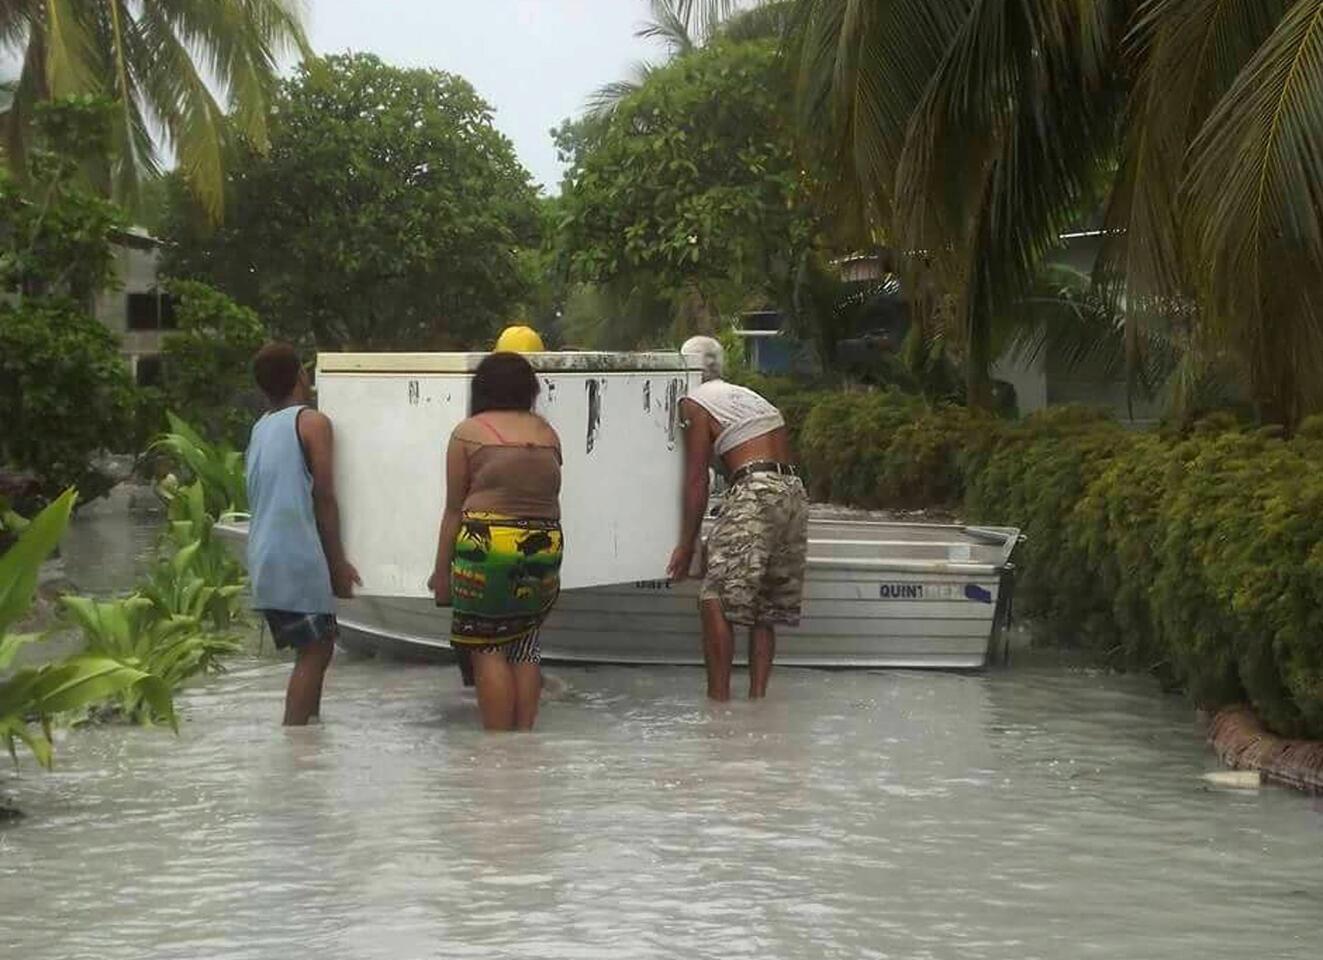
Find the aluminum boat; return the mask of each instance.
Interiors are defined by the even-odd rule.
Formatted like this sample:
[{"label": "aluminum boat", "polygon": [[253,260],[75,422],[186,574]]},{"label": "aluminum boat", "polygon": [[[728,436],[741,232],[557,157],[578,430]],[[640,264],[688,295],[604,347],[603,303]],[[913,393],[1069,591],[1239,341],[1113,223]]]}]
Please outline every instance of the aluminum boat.
[{"label": "aluminum boat", "polygon": [[[1012,577],[1011,554],[1020,537],[1018,529],[836,519],[816,511],[811,521],[803,620],[798,627],[778,629],[777,664],[818,667],[978,669],[1005,656],[1002,627],[1009,612]],[[550,662],[649,664],[697,664],[702,662],[696,583],[655,580],[566,590],[542,629],[543,658]],[[340,602],[341,645],[353,652],[423,659],[449,659],[449,613],[426,599],[367,596]],[[242,559],[248,524],[234,521],[217,525],[217,531]],[[743,640],[737,641],[737,661],[744,662]]]}]

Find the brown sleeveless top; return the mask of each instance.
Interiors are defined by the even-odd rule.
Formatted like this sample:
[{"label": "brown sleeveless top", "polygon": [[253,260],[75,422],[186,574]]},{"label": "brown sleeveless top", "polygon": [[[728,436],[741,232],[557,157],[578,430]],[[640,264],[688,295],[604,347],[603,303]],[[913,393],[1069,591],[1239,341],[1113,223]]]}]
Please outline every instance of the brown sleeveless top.
[{"label": "brown sleeveless top", "polygon": [[494,443],[465,442],[470,466],[470,487],[463,506],[465,512],[495,513],[513,517],[536,519],[560,519],[561,453],[556,446],[508,442],[488,423],[479,418],[479,422],[493,435]]}]

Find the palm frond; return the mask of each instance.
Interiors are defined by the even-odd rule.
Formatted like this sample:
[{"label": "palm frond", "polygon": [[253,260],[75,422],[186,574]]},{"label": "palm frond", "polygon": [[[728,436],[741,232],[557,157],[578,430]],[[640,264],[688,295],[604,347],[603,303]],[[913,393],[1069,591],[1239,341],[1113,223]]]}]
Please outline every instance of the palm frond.
[{"label": "palm frond", "polygon": [[[46,0],[44,17],[39,23],[44,36],[46,55],[47,85],[53,96],[58,97],[86,93],[99,93],[105,90],[104,78],[98,75],[92,64],[98,52],[93,31],[95,10],[92,5],[80,5],[71,0]],[[33,22],[34,30],[38,22]]]},{"label": "palm frond", "polygon": [[1123,121],[1126,130],[1116,180],[1105,215],[1105,238],[1097,275],[1108,295],[1126,300],[1129,327],[1136,336],[1148,317],[1136,305],[1190,293],[1192,280],[1186,269],[1189,254],[1182,248],[1180,186],[1185,173],[1189,146],[1202,121],[1285,12],[1291,0],[1148,0],[1140,9],[1125,42],[1123,66],[1133,79]]},{"label": "palm frond", "polygon": [[27,169],[28,137],[34,105],[47,96],[44,41],[40,35],[34,35],[25,47],[23,61],[18,79],[14,82],[11,99],[3,118],[3,130],[5,158],[13,170],[20,173]]},{"label": "palm frond", "polygon": [[875,222],[884,223],[891,215],[896,174],[911,119],[969,5],[968,0],[893,0],[884,4],[864,0],[799,0],[790,18],[788,52],[798,71],[797,113],[807,141],[828,145],[842,182],[856,194]]},{"label": "palm frond", "polygon": [[685,30],[695,46],[701,46],[711,41],[723,24],[740,11],[741,5],[740,0],[652,0],[654,11],[660,6],[666,6],[673,9],[677,17],[685,26]]},{"label": "palm frond", "polygon": [[915,111],[900,158],[896,197],[898,235],[910,249],[931,249],[951,288],[963,290],[962,310],[972,397],[976,397],[991,357],[991,322],[1030,289],[1047,254],[1058,245],[1058,235],[1096,201],[1115,123],[1116,85],[1109,71],[1111,48],[1119,41],[1114,22],[1097,3],[1086,16],[1078,8],[1048,0],[1008,4],[992,0],[975,0],[938,66]]},{"label": "palm frond", "polygon": [[[1277,403],[1297,405],[1307,397],[1323,403],[1323,390],[1316,373],[1323,361],[1323,290],[1318,279],[1323,269],[1323,0],[1297,0],[1239,74],[1207,119],[1191,146],[1190,172],[1183,189],[1200,289],[1205,293],[1213,318],[1244,353],[1255,381],[1278,392]],[[1299,410],[1278,411],[1292,420]]]},{"label": "palm frond", "polygon": [[681,56],[691,52],[699,45],[690,30],[690,18],[692,11],[692,3],[674,2],[670,0],[650,0],[651,18],[640,25],[635,34],[640,39],[660,42],[665,45],[669,56]]},{"label": "palm frond", "polygon": [[[134,202],[140,182],[159,173],[158,147],[152,130],[164,131],[159,146],[176,148],[190,181],[211,216],[219,216],[222,187],[221,146],[227,129],[236,129],[259,150],[266,146],[267,120],[277,84],[279,60],[291,50],[307,57],[310,49],[302,23],[303,0],[0,0],[0,51],[24,50],[24,64],[9,110],[4,113],[6,157],[12,168],[21,168],[32,131],[32,107],[51,96],[94,94],[110,97],[117,105],[110,183],[118,199]],[[219,91],[223,110],[211,90]]]},{"label": "palm frond", "polygon": [[613,115],[622,102],[642,87],[657,67],[647,62],[637,62],[632,69],[630,78],[611,82],[599,87],[586,101],[587,114],[593,118],[603,118]]},{"label": "palm frond", "polygon": [[175,150],[184,179],[196,193],[203,208],[213,218],[219,219],[223,205],[223,163],[226,135],[225,115],[197,69],[188,49],[159,10],[145,6],[139,21],[143,61],[149,65],[142,73],[142,92],[163,123],[167,142]]}]

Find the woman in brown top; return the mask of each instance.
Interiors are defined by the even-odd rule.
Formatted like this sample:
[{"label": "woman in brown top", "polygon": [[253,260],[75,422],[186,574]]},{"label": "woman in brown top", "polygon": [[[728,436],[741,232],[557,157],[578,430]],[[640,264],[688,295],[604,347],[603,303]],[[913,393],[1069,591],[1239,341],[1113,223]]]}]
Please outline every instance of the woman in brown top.
[{"label": "woman in brown top", "polygon": [[558,596],[563,539],[560,524],[561,447],[557,432],[532,410],[538,391],[537,377],[528,362],[516,353],[495,353],[483,360],[475,372],[471,387],[470,417],[455,429],[448,444],[446,502],[439,535],[436,563],[429,585],[438,604],[453,606],[452,644],[460,654],[470,654],[483,726],[489,730],[532,729],[536,717],[541,687],[539,629]]}]

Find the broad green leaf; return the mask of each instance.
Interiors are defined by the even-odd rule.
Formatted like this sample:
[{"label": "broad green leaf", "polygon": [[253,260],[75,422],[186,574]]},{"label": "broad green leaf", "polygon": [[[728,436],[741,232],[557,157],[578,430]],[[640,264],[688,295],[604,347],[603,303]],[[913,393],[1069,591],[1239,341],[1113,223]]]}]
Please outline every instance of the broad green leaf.
[{"label": "broad green leaf", "polygon": [[110,698],[125,690],[138,687],[150,680],[158,680],[144,671],[107,657],[92,655],[81,655],[47,668],[33,692],[40,714],[49,715],[79,709]]},{"label": "broad green leaf", "polygon": [[0,634],[26,614],[36,590],[40,566],[58,544],[66,528],[77,497],[76,491],[70,489],[33,518],[14,544],[0,558]]},{"label": "broad green leaf", "polygon": [[42,676],[42,670],[38,668],[27,668],[16,673],[0,685],[0,718],[17,717],[23,718],[36,712],[34,691]]},{"label": "broad green leaf", "polygon": [[197,540],[178,551],[171,560],[170,565],[176,576],[181,576],[194,562],[202,546],[202,540]]},{"label": "broad green leaf", "polygon": [[40,765],[49,770],[53,763],[53,747],[49,737],[39,733],[34,733],[22,719],[11,718],[0,718],[0,739],[4,740],[13,762],[17,766],[18,758],[14,740],[21,740],[28,748]]},{"label": "broad green leaf", "polygon": [[0,636],[0,671],[7,669],[20,649],[27,645],[42,639],[42,634],[31,633],[29,634],[16,634]]}]

